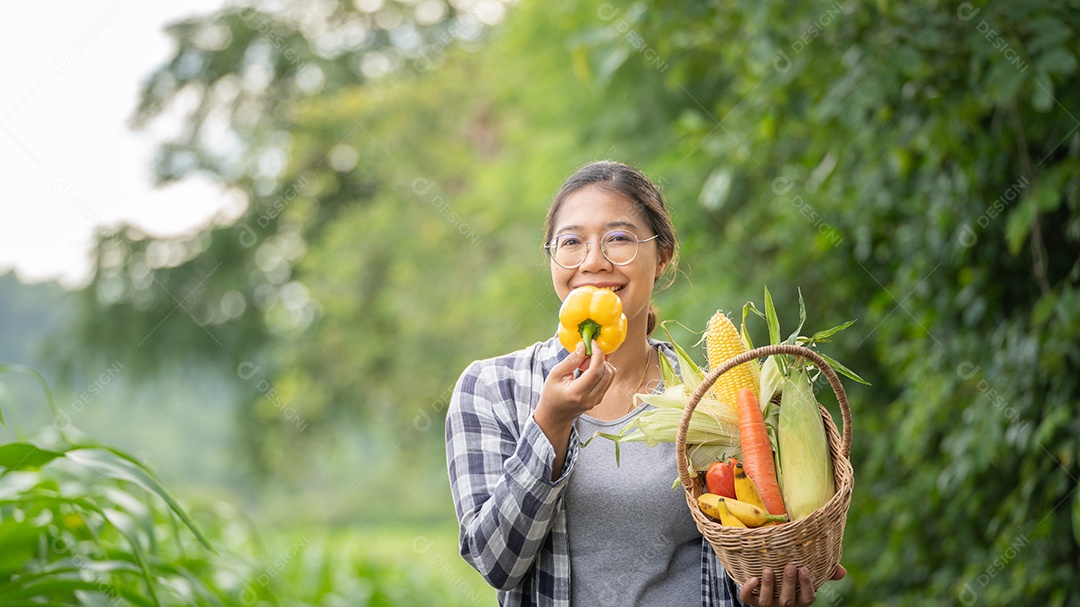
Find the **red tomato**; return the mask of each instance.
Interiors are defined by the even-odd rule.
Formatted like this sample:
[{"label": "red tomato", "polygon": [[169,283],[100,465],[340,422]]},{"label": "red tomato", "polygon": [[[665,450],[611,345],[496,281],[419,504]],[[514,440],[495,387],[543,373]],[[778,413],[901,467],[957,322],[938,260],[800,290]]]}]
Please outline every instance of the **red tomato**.
[{"label": "red tomato", "polygon": [[736,499],[734,480],[734,468],[735,458],[731,458],[726,462],[718,461],[713,463],[708,469],[706,473],[706,486],[709,493],[732,499]]}]

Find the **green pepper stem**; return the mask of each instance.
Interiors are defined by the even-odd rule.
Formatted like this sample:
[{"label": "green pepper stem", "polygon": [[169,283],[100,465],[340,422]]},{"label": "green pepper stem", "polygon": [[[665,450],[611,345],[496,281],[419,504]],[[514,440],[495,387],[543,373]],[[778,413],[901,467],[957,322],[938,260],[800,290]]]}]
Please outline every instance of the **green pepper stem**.
[{"label": "green pepper stem", "polygon": [[585,344],[587,357],[591,357],[592,353],[592,342],[594,338],[600,330],[600,325],[591,319],[588,319],[579,324],[579,332],[581,335]]}]

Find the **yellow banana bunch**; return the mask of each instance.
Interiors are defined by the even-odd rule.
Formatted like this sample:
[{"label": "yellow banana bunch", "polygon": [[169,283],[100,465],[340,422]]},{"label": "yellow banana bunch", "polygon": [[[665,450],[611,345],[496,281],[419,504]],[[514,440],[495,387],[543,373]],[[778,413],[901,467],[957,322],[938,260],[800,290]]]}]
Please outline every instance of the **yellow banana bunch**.
[{"label": "yellow banana bunch", "polygon": [[722,502],[728,511],[748,527],[759,527],[767,524],[785,522],[787,519],[786,515],[775,515],[768,513],[765,509],[749,503],[728,498],[721,498]]},{"label": "yellow banana bunch", "polygon": [[698,505],[702,512],[726,526],[741,528],[753,528],[787,521],[787,516],[769,514],[764,508],[742,501],[723,497],[713,494],[705,493],[698,497]]},{"label": "yellow banana bunch", "polygon": [[698,504],[703,513],[726,526],[741,528],[746,528],[746,525],[739,519],[729,512],[724,503],[726,499],[716,494],[705,493],[698,497]]}]

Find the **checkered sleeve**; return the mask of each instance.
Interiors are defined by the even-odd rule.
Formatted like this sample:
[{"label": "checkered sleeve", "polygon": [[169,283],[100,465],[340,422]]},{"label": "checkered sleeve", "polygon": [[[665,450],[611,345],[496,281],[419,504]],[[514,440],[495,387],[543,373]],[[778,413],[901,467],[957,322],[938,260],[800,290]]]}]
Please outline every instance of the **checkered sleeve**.
[{"label": "checkered sleeve", "polygon": [[529,403],[523,402],[521,387],[535,385],[533,371],[525,365],[502,365],[482,360],[469,366],[458,381],[447,412],[446,425],[447,462],[451,488],[460,526],[459,543],[460,554],[495,588],[505,591],[519,586],[529,573],[553,526],[566,481],[577,455],[577,436],[572,436],[564,470],[557,480],[551,481],[554,449],[528,410]]}]

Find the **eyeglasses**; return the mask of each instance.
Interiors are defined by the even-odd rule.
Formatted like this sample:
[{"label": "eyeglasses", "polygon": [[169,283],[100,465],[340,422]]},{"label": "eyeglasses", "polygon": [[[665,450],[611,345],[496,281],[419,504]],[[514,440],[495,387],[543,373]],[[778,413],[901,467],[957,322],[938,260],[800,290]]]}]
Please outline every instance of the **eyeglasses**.
[{"label": "eyeglasses", "polygon": [[588,256],[589,244],[599,242],[602,254],[612,265],[623,266],[629,264],[635,259],[638,252],[640,243],[646,242],[656,239],[658,235],[642,240],[633,233],[626,230],[613,230],[603,235],[599,241],[586,241],[582,236],[574,234],[561,234],[555,237],[550,243],[545,245],[548,255],[556,264],[565,269],[574,269],[580,266]]}]

